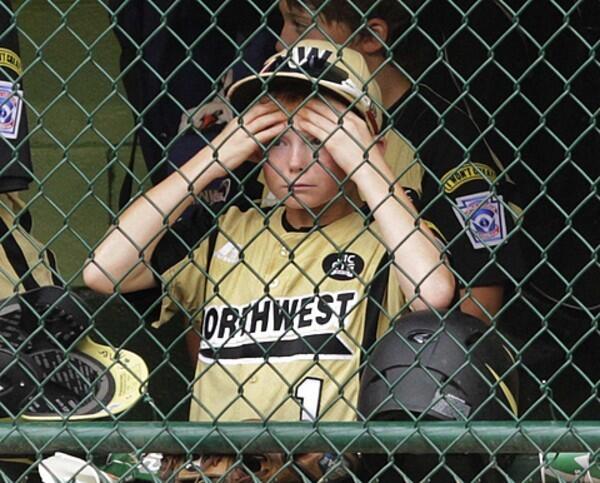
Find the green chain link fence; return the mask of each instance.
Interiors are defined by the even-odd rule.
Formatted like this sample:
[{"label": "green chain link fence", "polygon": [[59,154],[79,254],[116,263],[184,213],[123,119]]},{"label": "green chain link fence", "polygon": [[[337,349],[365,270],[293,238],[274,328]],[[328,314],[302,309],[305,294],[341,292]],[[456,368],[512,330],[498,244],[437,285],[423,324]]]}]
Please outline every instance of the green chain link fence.
[{"label": "green chain link fence", "polygon": [[[108,471],[116,471],[114,454],[127,453],[140,460],[148,453],[184,454],[180,468],[202,454],[234,454],[234,468],[253,469],[247,455],[283,452],[283,469],[295,468],[297,455],[313,452],[331,453],[334,463],[324,472],[332,480],[348,454],[381,455],[366,461],[367,471],[350,470],[347,481],[461,480],[460,465],[482,455],[475,474],[486,481],[523,481],[558,480],[571,471],[573,481],[600,481],[599,310],[599,141],[598,114],[600,6],[597,1],[455,0],[396,3],[398,9],[408,6],[411,16],[397,42],[390,44],[384,67],[399,68],[417,89],[413,92],[440,115],[418,145],[410,144],[414,156],[397,176],[407,176],[415,165],[438,184],[436,194],[424,197],[423,218],[439,203],[459,203],[450,193],[471,178],[513,184],[520,210],[505,202],[503,210],[517,221],[505,238],[512,243],[519,237],[526,271],[517,276],[499,248],[483,248],[488,260],[468,279],[457,273],[467,290],[450,309],[457,310],[490,267],[497,267],[508,282],[502,307],[495,313],[484,337],[496,337],[514,359],[493,381],[478,371],[488,401],[499,401],[505,410],[501,420],[456,417],[456,406],[446,422],[411,416],[402,421],[276,422],[271,420],[187,422],[196,375],[187,355],[186,334],[193,330],[186,312],[158,331],[150,325],[164,296],[161,291],[103,296],[85,288],[82,278],[83,265],[126,204],[176,167],[175,156],[190,156],[223,117],[223,86],[229,72],[256,72],[273,43],[288,41],[278,10],[307,13],[310,24],[292,26],[300,38],[313,27],[322,37],[331,34],[321,20],[329,2],[315,9],[312,2],[180,0],[130,1],[86,0],[69,1],[3,0],[0,12],[7,20],[0,47],[19,52],[7,39],[19,36],[21,69],[2,56],[0,62],[13,91],[20,91],[29,126],[16,140],[6,136],[12,160],[23,160],[23,149],[30,150],[33,167],[31,186],[20,194],[25,204],[2,202],[4,224],[2,274],[12,287],[3,298],[42,285],[62,284],[79,296],[73,310],[89,321],[66,343],[52,331],[52,304],[42,309],[26,298],[18,299],[22,317],[32,305],[41,321],[16,342],[3,330],[2,392],[10,382],[11,369],[22,368],[36,343],[52,352],[37,384],[35,400],[48,407],[54,418],[39,418],[27,407],[10,408],[0,427],[0,452],[5,479],[23,481],[44,466],[41,461],[58,451],[71,454]],[[455,109],[467,114],[480,129],[470,145],[458,140],[465,159],[454,160],[456,168],[440,171],[425,164],[427,140],[449,123]],[[478,144],[492,141],[504,169],[494,174],[469,164]],[[108,371],[118,383],[142,392],[137,403],[102,399]],[[519,374],[518,414],[511,414],[504,387],[515,372]],[[81,384],[64,408],[50,396],[65,380]],[[10,242],[34,252],[24,269],[16,270],[8,248]],[[469,228],[467,223],[461,233],[441,236],[449,253],[458,252]],[[380,5],[375,0],[365,11],[348,1],[363,27]],[[143,467],[131,465],[120,478],[145,478]],[[473,361],[477,343],[451,375],[450,380]],[[89,338],[102,346],[86,346],[96,365],[78,353]],[[3,303],[2,324],[12,327],[7,310],[14,298]],[[429,89],[445,101],[443,109],[427,95]],[[385,115],[392,121],[404,111],[396,106]],[[232,178],[250,186],[252,172]],[[90,421],[75,417],[89,403]],[[11,123],[5,95],[3,129]],[[418,462],[418,477],[410,473],[411,459]],[[381,35],[376,24],[367,24],[370,35]],[[39,377],[26,368],[21,381]],[[47,250],[55,253],[58,266],[52,267]],[[354,30],[345,44],[363,38]],[[288,398],[298,397],[297,388],[290,385]],[[566,456],[573,466],[556,464]],[[444,314],[436,333],[445,331]],[[32,215],[33,229],[28,230],[27,213]],[[337,399],[345,398],[342,384]],[[439,384],[439,396],[448,383]],[[386,314],[394,322],[399,314]]]}]

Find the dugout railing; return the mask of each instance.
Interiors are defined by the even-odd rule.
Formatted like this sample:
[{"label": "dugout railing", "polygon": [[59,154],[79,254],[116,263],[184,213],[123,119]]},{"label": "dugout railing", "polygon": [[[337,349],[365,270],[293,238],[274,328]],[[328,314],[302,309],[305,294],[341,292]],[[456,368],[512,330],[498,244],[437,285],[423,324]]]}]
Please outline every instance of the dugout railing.
[{"label": "dugout railing", "polygon": [[[143,391],[137,404],[115,415],[105,401],[95,401],[109,415],[85,422],[57,410],[52,421],[32,421],[25,408],[4,407],[0,430],[0,469],[24,457],[28,463],[20,470],[5,470],[5,477],[21,481],[38,470],[42,460],[58,451],[76,455],[101,468],[108,453],[177,453],[191,459],[202,453],[234,454],[240,467],[245,454],[284,452],[291,467],[293,455],[310,452],[384,454],[384,468],[391,469],[396,454],[437,455],[429,477],[445,467],[450,455],[485,455],[481,476],[492,469],[506,481],[563,478],[551,464],[555,453],[586,455],[585,463],[571,476],[584,482],[600,464],[600,328],[598,192],[600,139],[598,116],[600,9],[597,1],[460,0],[396,2],[410,13],[410,24],[389,49],[388,63],[399,64],[392,51],[410,49],[408,65],[399,66],[414,84],[425,83],[448,100],[448,111],[440,112],[439,129],[452,108],[465,112],[480,129],[480,136],[497,138],[503,169],[495,179],[515,183],[521,209],[506,208],[518,220],[506,239],[520,237],[527,271],[517,277],[506,270],[507,287],[502,308],[492,318],[491,329],[515,355],[513,367],[520,375],[519,413],[503,421],[431,421],[416,417],[408,421],[192,423],[185,421],[194,375],[185,354],[186,313],[177,315],[167,336],[150,326],[164,295],[159,291],[130,297],[119,293],[103,297],[83,287],[82,267],[110,225],[134,197],[178,167],[170,155],[188,133],[211,137],[221,115],[204,108],[216,99],[226,104],[222,88],[232,67],[235,76],[260,69],[260,54],[282,36],[276,0],[147,0],[89,0],[65,1],[3,0],[0,5],[6,31],[0,34],[2,132],[7,153],[0,176],[9,177],[13,165],[21,163],[31,181],[22,206],[3,204],[5,229],[0,240],[10,266],[9,243],[29,243],[39,250],[20,270],[2,267],[0,275],[13,287],[2,298],[42,285],[61,284],[79,295],[90,321],[76,341],[63,345],[65,359],[38,381],[28,368],[24,377],[37,381],[36,398],[44,399],[44,385],[60,383],[59,369],[70,368],[88,390],[96,388],[102,375],[69,364],[78,343],[87,336],[113,349],[112,358],[100,372],[110,371],[129,350],[142,356],[149,370],[142,380],[127,366],[124,371]],[[16,344],[3,332],[0,341],[10,357],[4,359],[0,380],[6,381],[39,335],[55,340],[42,313],[40,325]],[[299,0],[320,32],[327,35],[318,19],[327,3],[316,9]],[[348,0],[365,24],[378,4],[376,0],[364,11]],[[489,386],[490,398],[496,398],[505,373]],[[490,264],[499,263],[498,249],[488,248]],[[444,198],[444,177],[438,177],[440,192],[430,203]],[[47,248],[56,254],[58,269],[44,252]],[[473,146],[462,146],[467,164]],[[468,291],[473,282],[459,278]],[[445,240],[450,254],[455,240]],[[410,478],[398,468],[397,478]],[[346,46],[360,35],[354,31]],[[419,164],[418,146],[413,163]]]}]

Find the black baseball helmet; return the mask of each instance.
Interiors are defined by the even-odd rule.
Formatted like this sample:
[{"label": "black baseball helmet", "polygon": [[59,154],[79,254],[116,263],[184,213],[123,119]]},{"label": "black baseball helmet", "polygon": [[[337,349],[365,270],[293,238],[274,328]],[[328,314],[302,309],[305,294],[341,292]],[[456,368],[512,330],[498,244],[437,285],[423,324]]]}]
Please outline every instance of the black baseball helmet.
[{"label": "black baseball helmet", "polygon": [[493,420],[512,418],[517,415],[518,378],[513,357],[510,350],[496,333],[481,320],[460,312],[444,313],[438,315],[428,311],[419,311],[408,314],[397,321],[392,331],[378,341],[370,356],[361,379],[361,389],[359,399],[359,411],[368,419],[384,419],[410,413],[416,416],[425,415],[432,419],[443,420],[464,420],[468,419]]},{"label": "black baseball helmet", "polygon": [[0,302],[0,418],[32,420],[93,419],[121,412],[132,406],[142,395],[148,375],[147,366],[139,356],[123,348],[117,352],[112,347],[96,343],[86,334],[91,328],[90,314],[83,301],[72,292],[60,287],[46,286],[19,294]]},{"label": "black baseball helmet", "polygon": [[[368,420],[493,420],[512,419],[517,416],[518,378],[515,361],[510,350],[494,330],[479,319],[459,312],[435,314],[428,311],[416,311],[401,318],[393,325],[393,330],[380,339],[370,355],[362,376],[358,407],[361,414]],[[412,480],[449,481],[458,478],[464,480],[477,477],[488,463],[480,456],[446,455],[442,466],[437,455],[411,455],[405,458],[400,455],[395,458],[395,465]],[[380,481],[398,481],[399,473],[389,470]],[[377,465],[377,457],[373,456],[370,463]]]}]

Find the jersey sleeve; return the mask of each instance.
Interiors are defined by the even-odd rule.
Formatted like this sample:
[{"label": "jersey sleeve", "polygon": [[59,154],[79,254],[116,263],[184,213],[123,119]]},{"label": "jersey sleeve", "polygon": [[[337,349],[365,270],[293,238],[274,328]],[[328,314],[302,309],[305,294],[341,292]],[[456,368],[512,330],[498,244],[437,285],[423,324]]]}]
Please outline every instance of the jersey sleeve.
[{"label": "jersey sleeve", "polygon": [[[209,237],[212,230],[216,229],[216,224],[217,220],[202,204],[194,204],[187,209],[184,213],[167,231],[161,239],[154,251],[151,261],[151,265],[156,276],[158,276],[190,254],[203,240]],[[156,281],[160,283],[160,279]]]},{"label": "jersey sleeve", "polygon": [[199,205],[193,205],[189,213],[169,228],[155,249],[151,261],[151,265],[157,284],[164,289],[159,319],[152,326],[158,327],[167,322],[180,310],[184,310],[191,315],[200,308],[203,302],[206,271],[211,236],[218,228],[215,219],[211,216]]},{"label": "jersey sleeve", "polygon": [[490,146],[474,132],[475,126],[455,117],[448,130],[440,130],[420,153],[423,164],[427,167],[423,181],[422,212],[433,231],[442,236],[453,269],[461,286],[481,286],[503,284],[522,275],[523,265],[517,225],[520,209],[513,203],[509,185],[500,175],[503,167],[497,163]]},{"label": "jersey sleeve", "polygon": [[0,6],[0,30],[2,34],[0,38],[0,106],[1,110],[0,121],[0,192],[7,192],[23,190],[27,189],[32,179],[32,171],[27,120],[27,115],[21,78],[23,71],[22,64],[19,52],[18,33],[11,9],[10,1]]},{"label": "jersey sleeve", "polygon": [[377,330],[377,338],[382,337],[389,329],[401,314],[408,310],[409,310],[408,303],[405,296],[400,288],[399,282],[394,271],[390,269],[389,271],[387,283],[386,294],[384,300],[384,305],[385,311],[380,318]]}]

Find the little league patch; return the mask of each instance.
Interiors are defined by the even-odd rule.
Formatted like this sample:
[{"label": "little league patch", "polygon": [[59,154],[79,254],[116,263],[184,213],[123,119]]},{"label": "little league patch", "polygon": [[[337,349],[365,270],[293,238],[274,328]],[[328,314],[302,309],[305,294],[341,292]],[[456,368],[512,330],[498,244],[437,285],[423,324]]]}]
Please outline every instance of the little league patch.
[{"label": "little league patch", "polygon": [[506,227],[503,200],[502,196],[497,196],[489,191],[474,194],[456,198],[456,206],[452,207],[461,224],[465,229],[471,243],[475,249],[495,246],[503,242],[506,237]]},{"label": "little league patch", "polygon": [[0,81],[0,136],[9,139],[18,139],[19,126],[22,109],[22,101],[23,91],[15,91],[13,87],[13,83],[5,81]]}]

